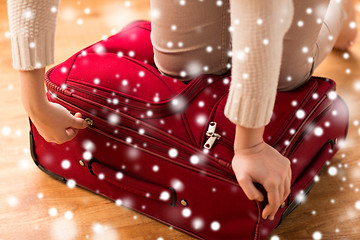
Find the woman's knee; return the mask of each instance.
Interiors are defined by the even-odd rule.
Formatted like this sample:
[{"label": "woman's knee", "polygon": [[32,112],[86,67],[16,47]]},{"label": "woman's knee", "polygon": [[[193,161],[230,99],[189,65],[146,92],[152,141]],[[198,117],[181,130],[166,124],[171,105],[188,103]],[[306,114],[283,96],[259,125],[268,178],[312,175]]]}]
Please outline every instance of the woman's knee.
[{"label": "woman's knee", "polygon": [[312,74],[312,72],[311,70],[304,73],[295,72],[295,71],[292,73],[287,72],[287,73],[284,72],[280,74],[277,90],[279,92],[285,92],[292,91],[296,89],[301,86],[309,80]]}]

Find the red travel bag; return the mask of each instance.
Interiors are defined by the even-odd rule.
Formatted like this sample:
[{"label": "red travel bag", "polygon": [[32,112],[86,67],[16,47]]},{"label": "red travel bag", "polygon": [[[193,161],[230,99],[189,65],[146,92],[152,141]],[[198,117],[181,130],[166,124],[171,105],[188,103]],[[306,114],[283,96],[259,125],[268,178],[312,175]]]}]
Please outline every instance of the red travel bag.
[{"label": "red travel bag", "polygon": [[335,83],[329,79],[314,77],[293,92],[278,92],[273,115],[270,124],[266,126],[264,140],[292,161],[292,191],[273,221],[261,219],[261,213],[265,203],[249,200],[239,186],[231,167],[235,126],[223,114],[231,79],[230,71],[223,75],[200,75],[187,84],[176,79],[161,75],[154,64],[152,44],[150,39],[151,25],[149,21],[137,21],[129,24],[118,34],[83,49],[64,62],[48,71],[46,77],[49,101],[61,104],[73,113],[80,112],[92,126],[80,131],[74,140],[60,145],[46,142],[39,134],[32,123],[30,134],[34,161],[43,171],[64,182],[74,180],[77,185],[113,200],[125,206],[200,239],[234,240],[265,239],[280,222],[282,218],[290,213],[308,193],[315,177],[319,175],[325,164],[338,150],[347,133],[348,119],[348,110],[344,102],[335,92]]}]

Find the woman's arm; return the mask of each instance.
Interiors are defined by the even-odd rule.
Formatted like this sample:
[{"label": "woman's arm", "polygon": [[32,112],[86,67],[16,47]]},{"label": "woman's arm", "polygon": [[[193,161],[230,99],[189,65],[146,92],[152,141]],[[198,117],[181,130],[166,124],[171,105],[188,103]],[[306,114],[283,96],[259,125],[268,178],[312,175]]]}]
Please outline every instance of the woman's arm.
[{"label": "woman's arm", "polygon": [[19,76],[21,83],[21,96],[23,105],[28,115],[41,135],[46,141],[61,144],[74,138],[78,132],[79,129],[83,129],[88,126],[87,122],[81,118],[81,114],[77,113],[73,115],[61,105],[49,102],[46,97],[43,79],[44,79],[45,69],[43,68],[27,71],[19,70]]},{"label": "woman's arm", "polygon": [[232,165],[234,172],[240,185],[249,199],[262,201],[264,197],[254,184],[255,182],[263,185],[267,193],[268,204],[263,211],[262,215],[264,219],[268,218],[272,220],[281,204],[290,192],[291,174],[290,161],[263,141],[264,126],[270,122],[275,101],[281,61],[283,37],[291,24],[293,13],[293,5],[292,0],[256,0],[248,1],[230,0],[232,35],[232,80],[224,114],[236,125],[236,131],[234,145],[234,155]]},{"label": "woman's arm", "polygon": [[85,128],[87,124],[81,117],[80,113],[72,115],[61,105],[48,102],[45,92],[44,82],[45,66],[54,63],[54,41],[57,13],[59,0],[7,0],[8,12],[11,38],[13,61],[13,67],[18,70],[21,83],[21,95],[23,106],[39,132],[47,141],[61,143],[68,141],[75,137],[79,129]]}]

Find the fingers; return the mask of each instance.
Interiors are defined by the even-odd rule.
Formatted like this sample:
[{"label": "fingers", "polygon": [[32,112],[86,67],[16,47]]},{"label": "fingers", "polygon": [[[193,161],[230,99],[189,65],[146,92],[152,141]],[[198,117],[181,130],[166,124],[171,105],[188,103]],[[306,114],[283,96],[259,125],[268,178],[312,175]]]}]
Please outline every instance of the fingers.
[{"label": "fingers", "polygon": [[81,113],[77,112],[77,114],[76,112],[71,123],[71,127],[74,128],[79,129],[83,129],[87,127],[88,127],[88,123],[83,119],[80,117],[82,117]]},{"label": "fingers", "polygon": [[270,189],[272,190],[267,190],[268,196],[268,202],[269,202],[264,209],[262,215],[263,219],[267,219],[269,217],[270,220],[273,220],[276,213],[280,205],[279,189],[277,187],[275,188]]},{"label": "fingers", "polygon": [[250,178],[245,178],[247,179],[240,179],[239,182],[238,180],[239,184],[250,201],[251,200],[255,200],[260,201],[260,202],[264,200],[264,196],[263,195],[254,185]]},{"label": "fingers", "polygon": [[289,195],[291,191],[290,192],[291,182],[291,178],[288,177],[285,182],[284,188],[284,192],[283,201],[287,201],[286,200]]},{"label": "fingers", "polygon": [[279,183],[277,185],[275,180],[271,185],[265,186],[267,192],[268,198],[268,204],[264,209],[262,215],[264,219],[270,218],[268,219],[273,220],[280,206],[287,198],[290,193],[291,181],[291,169],[290,172],[284,181]]}]

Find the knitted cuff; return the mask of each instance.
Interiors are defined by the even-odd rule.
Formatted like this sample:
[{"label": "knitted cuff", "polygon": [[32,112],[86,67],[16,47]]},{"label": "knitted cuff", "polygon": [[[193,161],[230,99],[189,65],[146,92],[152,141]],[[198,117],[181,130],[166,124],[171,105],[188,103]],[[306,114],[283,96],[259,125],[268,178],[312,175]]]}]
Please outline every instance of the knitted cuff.
[{"label": "knitted cuff", "polygon": [[13,67],[18,70],[30,70],[42,68],[46,66],[54,63],[54,46],[55,32],[49,31],[45,31],[47,32],[42,32],[33,37],[23,36],[11,36],[12,51],[13,63]]},{"label": "knitted cuff", "polygon": [[276,93],[270,96],[263,98],[259,99],[240,96],[236,93],[230,90],[225,107],[224,112],[225,116],[232,122],[248,128],[258,128],[267,125],[270,121],[273,111],[275,101],[275,97]]}]

